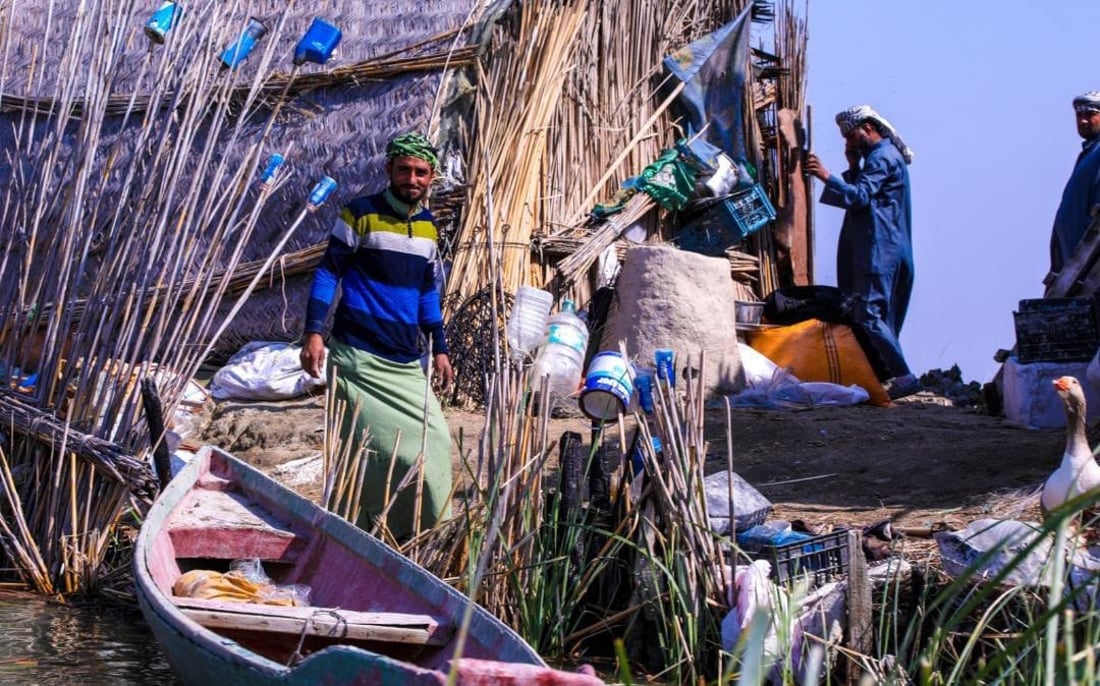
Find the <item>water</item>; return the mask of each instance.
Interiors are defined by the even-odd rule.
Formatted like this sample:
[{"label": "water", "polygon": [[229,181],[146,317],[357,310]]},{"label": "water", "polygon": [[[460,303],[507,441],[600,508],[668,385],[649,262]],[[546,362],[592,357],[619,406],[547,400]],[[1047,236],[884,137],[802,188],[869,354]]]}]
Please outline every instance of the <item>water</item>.
[{"label": "water", "polygon": [[0,622],[4,640],[0,641],[0,683],[10,686],[76,686],[106,684],[113,686],[172,686],[178,683],[139,612],[97,607],[73,607],[51,604],[32,596],[18,595],[0,595]]}]

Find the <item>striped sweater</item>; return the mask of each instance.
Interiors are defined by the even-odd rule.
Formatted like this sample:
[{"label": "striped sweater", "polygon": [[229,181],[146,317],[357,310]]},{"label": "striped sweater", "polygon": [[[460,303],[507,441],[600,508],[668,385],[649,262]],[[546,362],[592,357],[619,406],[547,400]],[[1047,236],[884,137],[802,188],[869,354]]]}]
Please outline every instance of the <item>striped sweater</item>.
[{"label": "striped sweater", "polygon": [[433,354],[447,353],[440,302],[435,276],[438,263],[437,232],[431,212],[419,206],[410,207],[399,201],[388,190],[378,194],[356,198],[344,207],[332,230],[327,249],[315,274],[307,307],[305,333],[323,333],[326,318],[340,286],[342,293],[334,316],[332,336],[343,343],[396,362],[410,362],[421,357],[420,332],[431,336]]}]

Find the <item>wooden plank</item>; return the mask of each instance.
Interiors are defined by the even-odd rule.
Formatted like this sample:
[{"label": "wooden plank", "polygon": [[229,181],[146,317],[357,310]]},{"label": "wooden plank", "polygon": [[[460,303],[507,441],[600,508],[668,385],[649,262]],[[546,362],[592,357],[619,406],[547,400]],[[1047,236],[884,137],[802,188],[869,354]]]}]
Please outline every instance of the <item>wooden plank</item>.
[{"label": "wooden plank", "polygon": [[238,603],[174,597],[173,602],[185,615],[206,628],[299,635],[303,634],[360,641],[372,641],[435,646],[446,645],[452,632],[437,619],[429,615],[383,612],[364,612],[322,607],[293,607],[247,603]]},{"label": "wooden plank", "polygon": [[861,533],[857,531],[849,531],[847,544],[849,564],[848,581],[848,647],[851,651],[851,656],[847,662],[847,684],[862,684],[865,676],[861,663],[857,656],[873,654],[874,638],[872,591],[867,565],[862,546]]}]

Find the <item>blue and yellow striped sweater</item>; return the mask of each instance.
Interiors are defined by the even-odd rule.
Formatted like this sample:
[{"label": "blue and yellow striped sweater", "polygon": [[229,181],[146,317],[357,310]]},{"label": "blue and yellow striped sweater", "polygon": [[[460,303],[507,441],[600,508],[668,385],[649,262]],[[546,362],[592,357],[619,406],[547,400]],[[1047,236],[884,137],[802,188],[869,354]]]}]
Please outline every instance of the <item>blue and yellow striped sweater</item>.
[{"label": "blue and yellow striped sweater", "polygon": [[431,212],[421,207],[410,208],[387,192],[356,198],[346,205],[334,225],[325,254],[315,274],[307,307],[305,333],[321,333],[339,286],[343,289],[334,317],[332,336],[343,343],[396,362],[409,362],[421,357],[419,332],[432,336],[432,354],[447,353],[440,302],[435,276],[438,261],[437,232]]}]

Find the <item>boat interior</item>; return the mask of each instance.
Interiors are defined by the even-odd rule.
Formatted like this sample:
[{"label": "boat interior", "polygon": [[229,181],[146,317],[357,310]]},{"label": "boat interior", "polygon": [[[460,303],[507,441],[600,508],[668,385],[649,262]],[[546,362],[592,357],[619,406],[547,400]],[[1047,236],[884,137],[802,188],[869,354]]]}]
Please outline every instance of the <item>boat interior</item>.
[{"label": "boat interior", "polygon": [[[331,645],[355,646],[426,668],[437,668],[452,656],[453,625],[442,616],[452,616],[429,602],[404,575],[406,565],[391,553],[382,554],[379,559],[366,561],[340,540],[317,530],[307,518],[302,518],[257,494],[244,492],[229,474],[205,473],[170,515],[167,526],[153,543],[148,563],[153,582],[179,611],[200,625],[268,659],[287,666]],[[226,573],[234,560],[259,559],[264,573],[276,585],[304,585],[310,589],[309,606],[287,606],[229,600],[174,596],[172,587],[183,573],[198,570]],[[466,652],[476,658],[479,651],[476,639]]]}]

